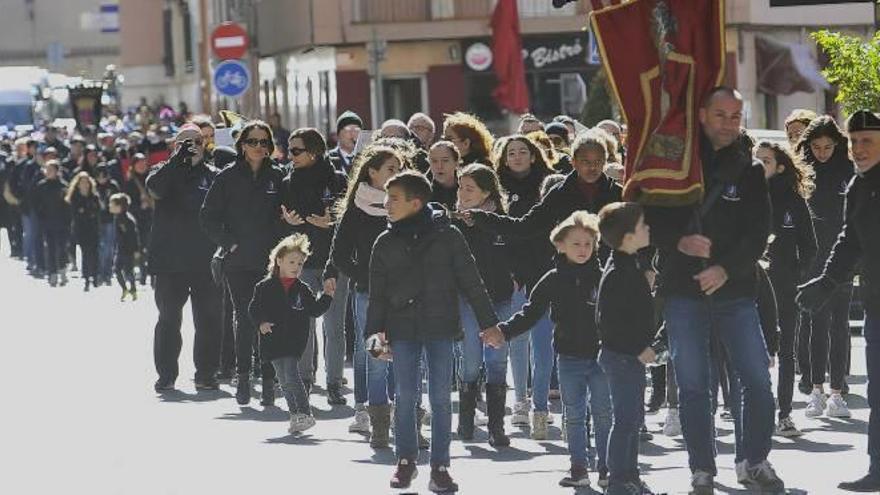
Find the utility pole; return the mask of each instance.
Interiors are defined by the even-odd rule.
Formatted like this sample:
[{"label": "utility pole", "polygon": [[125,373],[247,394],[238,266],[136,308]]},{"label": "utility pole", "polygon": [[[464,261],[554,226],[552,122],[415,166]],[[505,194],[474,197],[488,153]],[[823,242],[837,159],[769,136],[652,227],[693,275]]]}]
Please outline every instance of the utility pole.
[{"label": "utility pole", "polygon": [[380,63],[386,59],[387,46],[387,42],[378,38],[377,29],[372,29],[372,40],[367,43],[367,51],[369,55],[369,64],[368,71],[370,76],[373,90],[374,109],[373,110],[373,124],[374,128],[378,128],[384,120],[384,96]]}]

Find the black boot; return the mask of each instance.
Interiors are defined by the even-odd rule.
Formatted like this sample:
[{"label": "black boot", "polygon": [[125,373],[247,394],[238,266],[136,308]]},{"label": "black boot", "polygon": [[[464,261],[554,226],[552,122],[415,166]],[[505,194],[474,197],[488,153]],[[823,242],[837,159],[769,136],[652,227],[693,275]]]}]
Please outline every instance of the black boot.
[{"label": "black boot", "polygon": [[659,366],[651,368],[652,384],[650,399],[647,405],[647,413],[655,413],[662,407],[666,399],[666,370],[665,366]]},{"label": "black boot", "polygon": [[263,379],[262,377],[261,398],[261,406],[273,406],[275,397],[274,388],[275,383],[273,378],[265,378],[265,374]]},{"label": "black boot", "polygon": [[336,383],[337,384],[328,384],[327,389],[328,403],[331,405],[345,405],[347,401],[342,393],[340,384]]},{"label": "black boot", "polygon": [[486,384],[487,411],[488,415],[489,444],[494,447],[504,447],[510,445],[510,438],[505,434],[504,427],[505,405],[506,400],[507,388],[506,384]]},{"label": "black boot", "polygon": [[461,440],[472,440],[474,435],[474,419],[477,402],[477,396],[478,386],[477,382],[463,382],[460,387],[459,394],[459,410],[458,435]]},{"label": "black boot", "polygon": [[236,399],[239,405],[248,405],[250,398],[250,382],[248,373],[239,374],[238,379],[236,391]]}]

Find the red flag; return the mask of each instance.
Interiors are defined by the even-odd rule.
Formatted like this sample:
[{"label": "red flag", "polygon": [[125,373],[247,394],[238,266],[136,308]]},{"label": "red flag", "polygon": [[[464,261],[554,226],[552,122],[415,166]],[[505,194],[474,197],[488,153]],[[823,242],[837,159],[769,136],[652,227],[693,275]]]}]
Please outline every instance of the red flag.
[{"label": "red flag", "polygon": [[516,0],[499,0],[494,10],[491,22],[493,33],[492,47],[494,62],[494,69],[498,82],[492,95],[501,108],[520,114],[528,112],[529,102],[528,88],[526,84],[517,5]]}]

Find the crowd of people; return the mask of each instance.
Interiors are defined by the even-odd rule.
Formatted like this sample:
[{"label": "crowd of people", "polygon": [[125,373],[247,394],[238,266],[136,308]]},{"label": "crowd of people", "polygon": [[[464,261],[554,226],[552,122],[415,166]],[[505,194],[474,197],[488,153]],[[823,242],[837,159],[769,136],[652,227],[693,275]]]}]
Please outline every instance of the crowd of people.
[{"label": "crowd of people", "polygon": [[[260,404],[272,407],[279,386],[290,412],[289,433],[298,435],[317,425],[310,407],[321,354],[326,378],[323,390],[330,405],[346,405],[345,362],[352,363],[354,414],[348,431],[365,436],[373,449],[394,446],[398,462],[389,485],[406,489],[417,474],[418,449],[430,448],[430,490],[443,493],[458,490],[450,472],[450,440],[475,441],[477,426],[486,425],[489,446],[503,448],[511,443],[506,431],[509,374],[513,380],[510,426],[528,428],[533,440],[547,440],[551,401],[561,399],[563,430],[571,465],[560,486],[588,487],[591,475],[608,494],[652,494],[638,469],[639,442],[649,440],[644,415],[665,411],[662,434],[684,437],[690,463],[692,494],[714,494],[716,417],[734,422],[736,477],[747,489],[780,494],[785,486],[768,460],[774,436],[800,436],[791,408],[795,387],[809,398],[804,416],[850,417],[846,401],[850,354],[849,314],[856,263],[861,261],[859,295],[864,309],[869,381],[869,473],[842,489],[880,490],[880,393],[875,388],[880,297],[878,269],[880,118],[866,110],[849,117],[846,132],[830,117],[799,109],[784,123],[789,143],[754,142],[741,127],[743,100],[735,89],[713,89],[699,111],[705,197],[699,205],[672,207],[621,201],[626,144],[625,127],[609,119],[590,129],[563,115],[546,124],[533,115],[523,115],[516,133],[495,137],[474,114],[452,113],[438,126],[425,114],[385,122],[361,143],[362,118],[348,110],[337,119],[334,149],[314,127],[285,131],[278,122],[247,121],[233,130],[234,149],[213,144],[216,123],[198,116],[181,123],[161,146],[167,157],[151,164],[152,141],[112,131],[85,137],[52,129],[3,141],[0,157],[0,226],[6,227],[13,257],[25,261],[28,272],[54,286],[69,283],[69,270],[78,270],[85,291],[118,281],[122,300],[137,298],[138,286],[153,284],[158,317],[154,332],[155,392],[172,391],[178,378],[183,305],[190,300],[195,330],[194,355],[196,390],[213,390],[229,379],[241,406],[252,401],[252,381],[261,381]],[[452,392],[458,393],[457,426],[452,430]],[[778,364],[779,378],[774,397],[769,370]]]}]

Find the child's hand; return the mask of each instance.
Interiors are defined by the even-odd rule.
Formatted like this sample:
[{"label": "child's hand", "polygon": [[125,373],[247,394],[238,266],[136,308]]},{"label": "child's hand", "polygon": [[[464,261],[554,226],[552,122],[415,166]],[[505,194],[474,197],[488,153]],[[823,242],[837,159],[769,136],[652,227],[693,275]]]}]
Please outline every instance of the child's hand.
[{"label": "child's hand", "polygon": [[268,322],[264,322],[260,324],[259,329],[261,334],[265,335],[271,333],[272,333],[272,328],[275,324]]},{"label": "child's hand", "polygon": [[656,362],[656,355],[652,347],[647,347],[639,354],[638,358],[640,362],[646,365]]},{"label": "child's hand", "polygon": [[336,285],[336,278],[331,278],[323,281],[323,292],[328,295],[332,297],[335,295]]},{"label": "child's hand", "polygon": [[505,338],[503,333],[497,325],[492,327],[485,329],[480,333],[480,337],[485,345],[495,348],[498,348],[505,343]]}]

